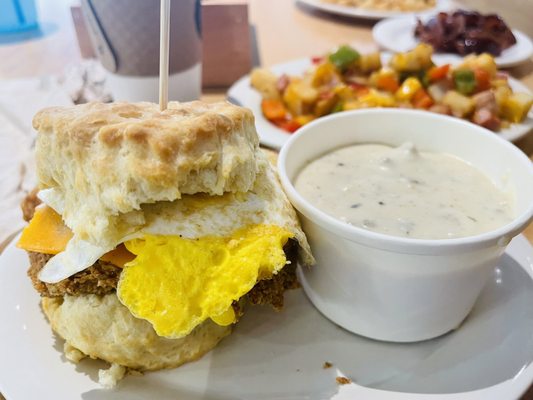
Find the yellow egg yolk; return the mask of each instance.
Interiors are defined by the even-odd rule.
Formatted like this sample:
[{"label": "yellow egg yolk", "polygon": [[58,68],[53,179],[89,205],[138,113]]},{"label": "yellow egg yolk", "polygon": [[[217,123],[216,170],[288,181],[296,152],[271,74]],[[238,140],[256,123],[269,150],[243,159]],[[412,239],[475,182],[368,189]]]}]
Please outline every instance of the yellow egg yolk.
[{"label": "yellow egg yolk", "polygon": [[271,225],[252,225],[235,231],[230,237],[209,236],[196,239],[188,239],[177,236],[161,236],[147,235],[141,239],[136,239],[125,243],[127,249],[137,256],[134,260],[126,264],[119,281],[117,294],[121,302],[137,317],[148,320],[153,326],[158,335],[170,338],[179,338],[187,335],[198,325],[209,318],[220,325],[228,325],[237,321],[232,306],[233,301],[238,300],[253,288],[257,281],[270,278],[280,270],[287,262],[283,247],[293,235],[285,229]]}]

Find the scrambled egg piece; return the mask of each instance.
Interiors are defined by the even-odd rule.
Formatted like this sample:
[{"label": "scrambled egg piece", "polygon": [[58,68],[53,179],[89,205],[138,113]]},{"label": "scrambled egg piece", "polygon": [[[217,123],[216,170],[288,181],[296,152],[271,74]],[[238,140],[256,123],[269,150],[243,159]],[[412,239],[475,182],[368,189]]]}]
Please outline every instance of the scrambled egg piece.
[{"label": "scrambled egg piece", "polygon": [[137,256],[134,260],[126,264],[118,285],[117,294],[120,300],[136,317],[148,320],[153,326],[158,335],[170,338],[179,338],[187,335],[198,325],[208,318],[221,325],[228,325],[237,321],[231,304],[251,290],[258,280],[269,278],[280,270],[287,262],[283,247],[293,235],[287,230],[277,226],[260,224],[247,226],[236,231],[229,237],[208,236],[197,239],[189,239],[178,236],[165,236],[149,235],[126,242],[126,248]]}]

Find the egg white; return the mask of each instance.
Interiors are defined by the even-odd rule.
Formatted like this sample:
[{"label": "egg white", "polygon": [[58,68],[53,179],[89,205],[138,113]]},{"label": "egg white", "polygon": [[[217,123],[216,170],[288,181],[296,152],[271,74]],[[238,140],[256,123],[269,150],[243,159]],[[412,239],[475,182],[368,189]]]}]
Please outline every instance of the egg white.
[{"label": "egg white", "polygon": [[[233,232],[243,227],[254,224],[270,224],[283,227],[292,232],[312,261],[305,238],[299,227],[294,211],[281,188],[276,175],[265,156],[260,152],[258,174],[252,190],[245,193],[227,193],[222,196],[209,196],[202,194],[184,196],[182,199],[170,202],[160,202],[142,205],[141,210],[117,216],[110,216],[109,228],[106,236],[96,244],[83,240],[74,233],[65,250],[50,259],[40,272],[39,279],[47,283],[56,283],[73,275],[91,266],[102,256],[123,242],[137,238],[142,238],[145,234],[160,235],[174,235],[186,238],[197,238],[207,236],[229,236]],[[60,213],[62,202],[60,192],[41,191],[38,196],[48,205]]]}]

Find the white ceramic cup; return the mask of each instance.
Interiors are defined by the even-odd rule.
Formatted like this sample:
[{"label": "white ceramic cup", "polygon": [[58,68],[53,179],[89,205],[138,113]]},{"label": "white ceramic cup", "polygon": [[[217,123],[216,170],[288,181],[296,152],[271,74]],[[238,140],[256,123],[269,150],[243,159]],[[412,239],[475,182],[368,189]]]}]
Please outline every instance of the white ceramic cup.
[{"label": "white ceramic cup", "polygon": [[[374,339],[397,342],[411,342],[434,338],[458,327],[470,311],[510,240],[524,229],[533,217],[533,164],[518,148],[489,131],[463,120],[422,111],[395,109],[368,109],[341,113],[321,118],[301,128],[284,146],[279,154],[278,165],[281,182],[291,202],[298,211],[317,263],[314,267],[299,270],[299,278],[306,293],[314,305],[329,319],[350,331]],[[295,190],[293,182],[301,168],[310,161],[336,148],[359,143],[381,143],[396,146],[408,141],[414,143],[420,150],[452,154],[470,163],[488,175],[498,187],[515,197],[515,218],[508,224],[490,232],[463,238],[435,240],[403,238],[373,232],[344,223],[314,207]]]}]

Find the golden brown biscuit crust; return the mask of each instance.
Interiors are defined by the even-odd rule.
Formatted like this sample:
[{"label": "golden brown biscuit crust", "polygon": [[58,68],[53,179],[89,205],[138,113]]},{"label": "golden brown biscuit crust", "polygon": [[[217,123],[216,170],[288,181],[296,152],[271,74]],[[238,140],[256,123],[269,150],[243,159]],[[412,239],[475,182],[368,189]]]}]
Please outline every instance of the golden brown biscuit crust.
[{"label": "golden brown biscuit crust", "polygon": [[40,188],[54,188],[65,207],[62,214],[68,226],[83,237],[96,237],[100,229],[105,229],[109,216],[140,209],[141,204],[179,199],[184,194],[205,193],[218,196],[226,192],[246,192],[252,187],[256,174],[256,156],[258,140],[251,111],[226,102],[206,103],[196,101],[187,103],[169,102],[167,110],[160,112],[158,105],[151,103],[92,103],[69,107],[53,107],[42,110],[34,117],[33,126],[39,133],[36,145],[37,166]]},{"label": "golden brown biscuit crust", "polygon": [[175,368],[184,363],[196,360],[215,347],[221,339],[231,333],[232,326],[220,326],[209,320],[196,327],[189,335],[179,339],[168,339],[157,335],[149,322],[134,317],[119,301],[114,293],[103,296],[92,295],[76,296],[66,296],[62,298],[42,298],[43,311],[50,322],[53,330],[71,346],[87,356],[141,371]]}]

